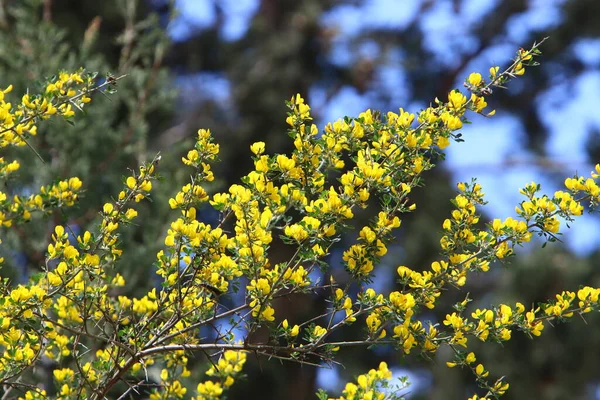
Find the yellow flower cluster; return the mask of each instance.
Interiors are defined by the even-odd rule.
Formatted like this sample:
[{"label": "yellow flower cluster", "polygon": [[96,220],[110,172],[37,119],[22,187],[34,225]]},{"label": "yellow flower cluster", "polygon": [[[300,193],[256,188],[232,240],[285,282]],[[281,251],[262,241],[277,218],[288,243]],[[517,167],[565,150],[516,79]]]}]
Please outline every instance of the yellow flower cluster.
[{"label": "yellow flower cluster", "polygon": [[22,98],[20,103],[15,107],[5,99],[6,95],[12,91],[12,86],[0,91],[0,148],[11,145],[24,146],[28,137],[37,135],[37,121],[50,118],[54,115],[58,115],[68,119],[75,115],[73,107],[80,109],[91,100],[89,93],[94,90],[94,77],[81,71],[73,73],[61,72],[58,77],[48,83],[42,94],[38,95],[25,94]]},{"label": "yellow flower cluster", "polygon": [[[44,120],[56,115],[69,120],[74,114],[73,107],[81,109],[91,100],[89,94],[95,89],[92,75],[86,74],[82,71],[72,73],[61,72],[58,77],[47,84],[42,94],[36,95],[25,94],[15,108],[12,103],[7,101],[7,96],[12,90],[12,85],[0,91],[0,149],[10,146],[24,146],[28,144],[28,139],[37,134],[37,122]],[[19,223],[29,221],[32,213],[36,211],[45,212],[65,206],[72,206],[77,200],[82,183],[79,179],[75,177],[52,185],[42,186],[39,193],[26,196],[15,196],[11,199],[4,193],[0,192],[0,226],[9,227],[15,222]],[[7,180],[20,168],[20,163],[16,160],[9,161],[0,156],[0,179]]]},{"label": "yellow flower cluster", "polygon": [[57,208],[74,205],[78,198],[82,184],[79,178],[75,177],[57,183],[52,185],[42,186],[39,193],[26,196],[22,196],[14,195],[10,200],[5,193],[0,191],[0,226],[9,227],[13,225],[13,222],[20,223],[30,221],[33,212],[47,212]]},{"label": "yellow flower cluster", "polygon": [[[169,369],[162,369],[160,376],[163,387],[161,391],[153,391],[150,395],[150,400],[164,400],[176,398],[177,399],[183,398],[187,392],[187,388],[182,385],[179,379],[181,377],[186,377],[190,375],[190,371],[184,367],[182,372],[178,376],[174,376],[169,373]],[[187,359],[185,361],[187,364]]]},{"label": "yellow flower cluster", "polygon": [[[218,362],[205,373],[215,380],[207,380],[198,384],[196,389],[198,396],[191,398],[195,400],[217,400],[221,399],[225,391],[235,382],[235,378],[240,374],[246,361],[246,353],[238,351],[226,350]],[[184,387],[179,379],[188,377],[191,373],[185,366],[188,360],[184,354],[183,350],[177,350],[172,356],[168,356],[167,366],[169,367],[162,370],[160,376],[163,387],[161,390],[154,390],[149,397],[153,400],[170,399],[176,398],[179,399],[184,397],[188,389]],[[173,368],[181,365],[180,369]]]},{"label": "yellow flower cluster", "polygon": [[[490,309],[476,310],[469,319],[462,315],[470,298],[456,305],[457,312],[448,314],[441,327],[431,325],[427,328],[412,318],[421,305],[433,309],[445,285],[464,286],[470,272],[487,272],[493,262],[512,255],[516,246],[529,242],[535,233],[552,241],[559,230],[561,220],[569,221],[582,214],[584,200],[592,206],[597,205],[600,192],[596,180],[600,175],[600,164],[590,178],[575,177],[565,180],[566,191],[558,191],[551,197],[537,194],[541,188],[533,182],[520,191],[526,198],[516,209],[519,218],[494,219],[484,230],[480,228],[477,207],[485,204],[481,186],[475,182],[458,184],[459,193],[452,202],[456,208],[443,224],[443,236],[439,241],[445,258],[432,263],[431,270],[419,272],[405,266],[398,267],[399,282],[406,288],[403,292],[392,292],[387,303],[383,295],[369,289],[357,297],[366,315],[368,336],[365,343],[390,343],[385,328],[391,324],[393,330],[392,343],[407,354],[415,347],[424,352],[435,352],[442,344],[454,348],[458,358],[448,366],[469,366],[482,387],[487,390],[485,398],[503,395],[509,385],[501,379],[489,384],[483,379],[490,374],[481,364],[473,365],[475,358],[473,353],[466,354],[459,349],[467,346],[469,336],[485,341],[507,341],[516,329],[538,337],[543,330],[545,321],[568,318],[574,314],[598,310],[598,289],[585,287],[575,292],[563,292],[551,300],[528,310],[520,303],[513,307],[502,304]],[[520,51],[514,63],[501,74],[497,66],[490,69],[490,80],[488,84],[479,73],[472,73],[465,82],[465,87],[472,92],[470,100],[458,91],[450,92],[447,103],[436,102],[438,107],[424,110],[419,117],[420,128],[427,131],[427,124],[439,122],[436,128],[446,127],[448,136],[452,138],[452,130],[461,128],[466,109],[479,113],[487,106],[485,96],[491,94],[491,87],[503,85],[512,77],[524,73],[524,65],[535,65],[531,58],[538,53],[536,46],[529,52]],[[364,243],[373,243],[380,238],[375,229],[369,227],[360,231],[358,244],[350,247],[344,254],[348,269],[356,277],[369,274],[377,263],[376,252],[371,257]],[[436,142],[411,131],[402,150],[403,162],[418,159],[419,155],[410,155],[410,149],[429,146]],[[403,188],[408,195],[412,186],[411,174],[396,180],[392,179],[395,188]],[[390,119],[407,128],[413,120],[401,110],[401,115],[392,115]],[[378,162],[368,171],[381,183],[385,183],[387,167],[380,175]],[[388,205],[383,215],[396,210]],[[413,173],[421,172],[412,161]],[[357,164],[364,159],[358,154]],[[420,165],[427,165],[427,159]]]},{"label": "yellow flower cluster", "polygon": [[[565,190],[544,196],[535,182],[520,190],[526,198],[515,208],[518,215],[481,224],[478,208],[485,204],[483,190],[477,182],[459,183],[452,213],[442,224],[441,257],[427,269],[398,266],[398,289],[386,294],[364,286],[372,281],[376,268],[401,225],[402,214],[413,212],[412,191],[423,184],[423,176],[453,139],[458,141],[467,111],[483,114],[487,105],[486,96],[534,64],[537,47],[521,52],[504,72],[493,66],[487,82],[479,72],[469,75],[464,84],[471,96],[456,90],[416,115],[402,109],[383,115],[370,111],[326,125],[322,136],[312,121],[310,107],[299,94],[289,101],[287,121],[295,149],[289,154],[267,154],[264,141],[250,145],[255,168],[224,192],[209,195],[206,185],[214,180],[211,166],[220,153],[208,130],[199,130],[195,147],[182,157],[182,162],[194,170],[189,181],[167,203],[177,212],[164,237],[164,249],[158,252],[155,266],[163,284],[137,299],[123,295],[124,278],[113,270],[123,251],[119,246],[120,229],[137,218],[137,211],[129,206],[149,196],[159,156],[124,179],[124,189],[101,209],[98,230],[77,236],[66,226],[55,227],[43,273],[28,285],[0,287],[0,364],[0,379],[6,385],[45,356],[59,363],[54,375],[60,398],[105,398],[119,381],[137,382],[153,368],[162,380],[149,396],[153,399],[182,398],[188,394],[188,356],[193,350],[222,356],[207,372],[209,379],[196,385],[197,399],[220,399],[240,375],[248,353],[303,363],[332,360],[335,352],[346,346],[390,344],[404,354],[419,352],[430,355],[445,345],[454,350],[455,358],[447,365],[469,368],[489,399],[503,395],[509,387],[503,379],[488,382],[491,372],[468,351],[469,339],[499,342],[509,340],[517,330],[533,337],[541,335],[547,321],[561,321],[573,316],[599,310],[600,289],[589,287],[559,293],[555,298],[528,308],[521,303],[496,305],[467,312],[468,296],[439,324],[423,322],[422,310],[435,308],[444,289],[464,286],[472,272],[486,273],[495,262],[507,260],[518,246],[530,241],[534,233],[549,241],[555,240],[563,220],[570,221],[581,214],[585,203],[596,206],[600,198],[600,164],[588,179],[576,176],[565,180]],[[89,80],[75,74],[62,74],[47,85],[43,95],[28,97],[15,110],[1,102],[2,143],[19,144],[35,133],[35,122],[54,114],[70,117],[69,105],[88,102]],[[75,203],[82,182],[74,178],[44,188],[28,199],[0,194],[0,224],[6,227],[29,220],[31,212]],[[325,314],[292,324],[278,317],[276,298],[315,292],[327,293],[329,304]],[[385,362],[346,386],[341,399],[384,399],[391,374]],[[330,269],[325,259],[344,231],[352,228],[358,232],[356,240],[343,250],[342,261],[348,274],[344,286],[331,279],[313,283],[310,272]],[[364,337],[336,343],[333,332],[357,321],[366,325]],[[275,263],[270,260],[270,246],[278,236],[294,253],[289,259]],[[214,225],[198,221],[203,207],[212,207],[222,214]],[[363,226],[352,226],[355,214],[368,207],[377,207]],[[19,165],[0,159],[0,174],[10,175]],[[240,302],[226,307],[220,297],[239,292]],[[254,333],[263,327],[269,339],[257,344]],[[42,390],[30,390],[22,398],[33,399],[45,396]],[[200,332],[207,326],[217,335],[209,341]],[[235,332],[240,326],[247,332],[241,342]]]},{"label": "yellow flower cluster", "polygon": [[[360,375],[356,378],[356,383],[352,382],[347,383],[343,391],[343,395],[338,398],[329,398],[329,400],[382,400],[390,398],[389,394],[391,391],[387,383],[392,377],[392,374],[385,362],[380,362],[378,369],[371,369],[368,373]],[[404,386],[398,388],[394,388],[394,391],[402,390]]]},{"label": "yellow flower cluster", "polygon": [[[234,382],[236,376],[240,374],[247,359],[247,354],[244,352],[228,350],[223,353],[223,355],[216,365],[211,367],[206,373],[207,375],[216,379],[219,379],[224,387],[230,387]],[[201,392],[198,388],[198,392],[201,393]],[[197,399],[201,400],[201,398]]]}]

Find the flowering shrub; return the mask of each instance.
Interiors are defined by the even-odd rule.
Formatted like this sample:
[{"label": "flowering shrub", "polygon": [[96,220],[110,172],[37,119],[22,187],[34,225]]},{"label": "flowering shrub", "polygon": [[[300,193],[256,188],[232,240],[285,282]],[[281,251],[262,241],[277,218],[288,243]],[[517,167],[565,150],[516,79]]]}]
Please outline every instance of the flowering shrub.
[{"label": "flowering shrub", "polygon": [[[478,73],[470,74],[464,85],[470,97],[456,89],[417,115],[401,110],[382,117],[368,109],[356,118],[329,123],[321,134],[311,120],[310,108],[299,94],[288,103],[289,134],[295,147],[291,155],[269,155],[263,141],[251,145],[255,169],[225,192],[209,195],[203,185],[214,180],[210,165],[218,159],[219,148],[207,130],[199,130],[196,145],[181,161],[192,169],[191,180],[169,200],[169,207],[178,211],[164,237],[164,249],[157,254],[155,268],[163,283],[139,299],[123,295],[124,278],[114,271],[124,249],[120,249],[119,232],[136,219],[135,203],[149,197],[157,176],[158,156],[125,178],[123,190],[100,211],[101,222],[96,231],[75,235],[68,226],[55,226],[43,270],[26,285],[15,286],[4,280],[0,289],[0,380],[6,396],[34,399],[50,397],[46,387],[36,386],[37,366],[51,361],[56,398],[104,398],[109,395],[125,397],[131,392],[150,388],[152,399],[182,398],[195,393],[195,399],[219,399],[240,378],[249,353],[305,364],[331,363],[342,347],[388,344],[405,354],[417,352],[428,356],[447,345],[456,355],[447,366],[469,368],[483,392],[470,399],[499,398],[510,386],[502,378],[496,379],[468,348],[469,340],[500,342],[509,340],[516,330],[532,337],[541,335],[546,325],[599,309],[600,289],[586,287],[557,294],[555,298],[530,308],[518,302],[467,312],[468,296],[440,323],[422,321],[422,312],[437,307],[443,289],[464,286],[471,272],[483,273],[537,235],[546,241],[554,241],[562,223],[582,214],[584,202],[594,207],[600,198],[600,164],[588,179],[576,176],[565,180],[565,189],[550,196],[540,193],[540,186],[534,182],[521,189],[524,199],[516,208],[517,217],[480,224],[477,207],[485,204],[483,190],[477,182],[459,183],[452,214],[442,223],[441,257],[421,273],[407,266],[397,267],[398,290],[387,294],[366,288],[401,223],[401,215],[417,210],[410,193],[423,184],[422,173],[430,169],[452,140],[462,140],[459,132],[469,111],[488,116],[486,97],[532,65],[539,52],[537,43],[529,50],[521,49],[507,69],[491,68],[487,80]],[[92,92],[115,85],[114,77],[97,87],[95,77],[82,71],[53,78],[39,96],[25,95],[15,108],[5,100],[10,88],[0,92],[0,147],[24,146],[35,133],[38,122],[51,117],[73,118],[75,108],[87,106]],[[40,192],[26,196],[0,194],[0,221],[4,229],[29,221],[32,214],[72,206],[81,194],[82,182],[76,177],[40,188]],[[356,210],[377,207],[373,221],[358,229],[357,241],[343,252],[343,262],[351,281],[341,286],[331,277],[324,282],[312,280],[310,273],[318,268],[328,276],[327,256],[343,232],[351,228]],[[347,384],[341,399],[397,399],[406,382],[394,387],[386,363]],[[316,292],[326,294],[330,304],[325,314],[298,321],[280,320],[273,302],[279,298]],[[189,354],[201,351],[212,361],[205,380],[192,391],[186,384]],[[278,237],[294,251],[285,262],[274,263],[269,260],[269,245]],[[335,341],[332,334],[350,324],[364,325],[364,335],[344,341]],[[220,212],[220,220],[212,226],[197,219],[200,207],[212,207]],[[19,168],[18,162],[0,159],[2,179],[10,178]],[[253,334],[261,328],[269,330],[268,338],[256,341]],[[216,332],[209,340],[200,329],[208,326]],[[245,329],[244,338],[233,335],[238,326]],[[153,370],[161,382],[152,385]],[[332,180],[330,172],[338,170],[339,178]]]}]

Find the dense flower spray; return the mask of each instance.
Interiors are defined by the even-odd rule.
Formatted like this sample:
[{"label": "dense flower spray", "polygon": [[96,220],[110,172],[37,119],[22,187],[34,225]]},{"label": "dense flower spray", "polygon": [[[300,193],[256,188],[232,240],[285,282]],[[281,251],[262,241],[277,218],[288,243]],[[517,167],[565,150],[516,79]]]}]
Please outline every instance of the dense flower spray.
[{"label": "dense flower spray", "polygon": [[[510,387],[504,378],[496,379],[468,348],[472,340],[499,342],[510,340],[517,330],[532,337],[540,336],[548,323],[599,310],[600,289],[587,287],[561,292],[552,299],[532,306],[507,303],[466,313],[468,297],[439,323],[424,321],[422,314],[439,305],[441,292],[449,287],[462,288],[472,273],[484,273],[537,235],[552,242],[563,224],[583,214],[584,203],[593,208],[600,200],[600,164],[589,178],[576,176],[566,179],[564,190],[546,196],[536,182],[525,185],[515,216],[480,224],[479,207],[485,204],[483,189],[476,181],[458,183],[453,212],[441,224],[440,257],[421,273],[407,265],[397,266],[397,290],[385,294],[363,288],[371,279],[402,221],[402,215],[417,210],[410,193],[424,184],[422,176],[453,140],[462,140],[459,132],[469,111],[489,117],[486,97],[533,65],[538,45],[520,52],[507,68],[492,67],[487,78],[472,72],[463,83],[468,95],[456,89],[415,115],[402,109],[384,115],[371,111],[326,125],[322,134],[312,122],[310,107],[299,94],[288,102],[288,132],[295,147],[291,154],[269,154],[267,143],[257,142],[250,147],[255,167],[238,183],[221,193],[208,194],[205,184],[215,179],[210,165],[218,160],[219,148],[208,130],[199,129],[195,146],[181,159],[192,171],[190,180],[167,203],[176,213],[164,237],[164,248],[157,254],[155,268],[163,283],[139,298],[130,298],[117,289],[128,284],[114,269],[122,254],[119,238],[123,228],[137,219],[135,204],[150,196],[157,175],[158,156],[124,178],[123,190],[100,210],[101,221],[96,231],[75,235],[67,226],[56,226],[48,245],[44,270],[26,285],[15,286],[4,280],[0,289],[0,382],[8,393],[26,399],[48,398],[45,388],[34,385],[34,367],[46,358],[55,361],[56,399],[103,398],[121,382],[129,383],[122,396],[147,384],[149,372],[158,370],[159,384],[151,387],[151,399],[170,399],[193,395],[195,399],[220,399],[241,376],[249,354],[314,365],[335,360],[336,352],[345,347],[388,344],[403,354],[433,355],[442,345],[452,349],[455,357],[447,366],[469,368],[483,392],[470,399],[499,398]],[[75,110],[88,105],[91,93],[99,89],[93,76],[80,71],[50,80],[41,95],[25,95],[16,107],[6,101],[12,87],[0,91],[0,147],[29,145],[39,123],[51,117],[72,118]],[[0,191],[0,224],[4,230],[28,221],[32,214],[76,205],[83,183],[75,177],[40,188],[37,194],[10,197]],[[328,272],[327,256],[344,231],[352,226],[357,210],[378,206],[370,223],[357,227],[356,241],[343,251],[343,264],[351,279],[342,285],[329,278],[325,282],[310,280],[313,269]],[[387,364],[383,364],[347,384],[340,399],[395,399],[406,385],[404,381],[394,388]],[[325,314],[294,322],[279,318],[274,302],[277,298],[319,292],[328,297],[329,305]],[[207,355],[211,361],[206,380],[191,389],[187,384],[189,355],[196,351]],[[276,263],[269,259],[271,242],[278,237],[294,250],[288,260]],[[364,326],[362,336],[336,342],[333,333],[352,323]],[[211,207],[220,212],[220,220],[213,225],[198,220],[200,207]],[[0,159],[0,177],[6,179],[18,171],[19,162]],[[240,302],[226,308],[221,299],[241,291]],[[266,326],[269,339],[258,342],[251,339],[255,331]],[[202,336],[202,327],[210,327],[217,333],[209,339]],[[234,330],[239,327],[246,329],[244,338],[235,337]],[[329,179],[331,170],[338,171],[339,179]]]}]

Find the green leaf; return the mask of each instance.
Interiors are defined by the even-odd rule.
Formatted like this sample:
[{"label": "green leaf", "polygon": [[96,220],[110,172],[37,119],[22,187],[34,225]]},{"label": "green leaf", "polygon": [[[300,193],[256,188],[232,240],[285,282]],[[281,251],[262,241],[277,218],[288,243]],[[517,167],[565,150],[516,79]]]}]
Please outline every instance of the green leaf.
[{"label": "green leaf", "polygon": [[323,389],[319,389],[316,394],[317,398],[320,400],[327,400],[328,398],[328,394]]}]

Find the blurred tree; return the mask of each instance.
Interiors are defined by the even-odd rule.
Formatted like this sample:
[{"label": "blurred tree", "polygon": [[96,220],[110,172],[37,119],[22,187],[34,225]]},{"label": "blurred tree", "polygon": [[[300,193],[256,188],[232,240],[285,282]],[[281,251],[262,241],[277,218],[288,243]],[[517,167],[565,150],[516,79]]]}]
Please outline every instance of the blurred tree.
[{"label": "blurred tree", "polygon": [[[109,100],[96,93],[94,100],[99,106],[90,109],[88,115],[77,119],[75,126],[69,128],[62,122],[45,125],[31,144],[39,154],[39,159],[28,149],[14,149],[24,161],[19,172],[23,186],[9,186],[9,193],[27,192],[50,179],[78,176],[85,182],[86,193],[80,207],[85,210],[100,210],[103,203],[111,197],[118,195],[120,178],[131,168],[149,157],[148,144],[151,138],[170,124],[175,96],[167,71],[162,65],[169,39],[158,23],[158,16],[137,8],[138,0],[119,1],[119,7],[107,7],[104,11],[90,6],[84,15],[66,14],[61,2],[26,0],[0,3],[2,26],[0,30],[0,72],[3,82],[12,82],[16,92],[27,92],[26,84],[42,80],[61,70],[76,70],[83,67],[90,71],[99,71],[103,74],[128,75],[118,83],[120,94]],[[15,250],[6,256],[8,270],[3,271],[3,277],[12,273],[26,274],[44,264],[47,241],[57,222],[65,216],[56,213],[43,232],[35,230],[40,224],[32,224],[5,239],[6,247]],[[130,253],[129,265],[133,268],[122,273],[131,279],[133,287],[151,284],[140,272],[145,271],[152,265],[160,239],[146,228],[129,231],[125,242],[142,244]],[[77,210],[71,210],[67,218],[75,233],[95,221],[98,215],[94,212],[81,216]],[[165,219],[150,205],[141,212],[156,218],[147,218],[147,223],[155,232],[161,229]],[[109,10],[107,19],[103,14],[94,14],[95,10],[102,12]],[[77,12],[83,8],[73,7],[69,12]],[[105,78],[99,75],[100,82]]]},{"label": "blurred tree", "polygon": [[[349,91],[366,99],[370,107],[385,110],[405,106],[424,106],[436,96],[443,97],[475,66],[517,43],[524,46],[547,35],[542,66],[520,80],[520,87],[494,97],[493,107],[520,120],[528,148],[544,157],[548,131],[537,99],[559,84],[569,87],[593,67],[583,62],[573,48],[580,40],[600,37],[600,3],[595,0],[555,1],[539,5],[523,0],[489,1],[475,12],[472,1],[414,0],[400,3],[351,0],[257,0],[247,31],[238,39],[227,39],[222,31],[231,17],[232,2],[208,1],[214,17],[209,25],[197,28],[167,49],[164,32],[152,29],[152,21],[170,22],[170,2],[157,0],[147,2],[72,0],[18,1],[0,0],[0,73],[6,82],[23,83],[53,73],[58,68],[85,68],[130,75],[119,87],[123,95],[90,110],[90,120],[79,120],[75,129],[63,130],[59,123],[41,134],[36,145],[45,161],[47,175],[79,175],[89,188],[84,210],[118,191],[108,185],[128,167],[157,150],[177,152],[199,127],[211,128],[222,145],[222,162],[214,174],[232,182],[249,171],[248,145],[257,140],[267,141],[270,153],[288,151],[283,101],[298,92],[308,94],[318,116]],[[525,353],[517,341],[502,349],[484,351],[486,357],[501,357],[507,375],[513,376],[511,398],[585,398],[582,388],[600,383],[592,358],[600,349],[575,323],[547,333]],[[501,280],[485,278],[462,291],[446,295],[460,301],[468,290],[476,294],[489,293],[489,302],[496,298],[534,302],[555,289],[572,288],[575,281],[598,285],[599,273],[593,270],[593,256],[583,260],[557,245],[551,256],[533,254],[514,262]],[[403,222],[411,236],[398,237],[398,249],[388,257],[391,271],[399,264],[425,267],[437,256],[440,225],[449,212],[452,189],[450,173],[438,170],[427,176],[428,194],[415,193],[417,204],[429,212]],[[231,397],[309,399],[315,391],[315,370],[257,360],[245,384],[236,387]],[[132,266],[125,277],[144,280],[156,252],[164,218],[149,206],[145,212],[152,229],[132,231],[125,240],[144,243],[129,250]],[[461,397],[470,390],[459,372],[447,370],[441,357],[434,365],[433,388],[415,394],[430,398]],[[13,257],[13,265],[24,264],[16,259],[27,253],[30,268],[44,262],[45,232],[24,232],[10,244],[21,251]],[[359,351],[341,355],[346,368],[345,377],[374,364],[382,355]],[[173,119],[175,102],[163,64],[179,75],[183,96],[178,100],[181,110]],[[541,7],[552,8],[558,16],[552,23],[534,25],[530,22]],[[306,300],[284,305],[291,315],[312,307],[326,306],[317,296],[312,303]],[[376,12],[407,15],[401,24],[374,24]],[[170,175],[157,195],[167,195],[181,173],[173,169],[160,168]],[[395,366],[404,364],[401,356],[391,353],[382,356]],[[40,163],[32,158],[29,171],[21,171],[33,180]],[[209,90],[214,81],[221,82],[219,97]],[[358,14],[360,21],[346,22],[342,16]],[[599,158],[598,146],[589,146],[591,158]],[[368,6],[372,4],[386,5],[384,12]],[[273,253],[286,251],[284,247],[274,244]],[[446,29],[432,29],[431,20]],[[542,272],[545,278],[531,281]],[[455,21],[449,30],[446,20]]]}]

